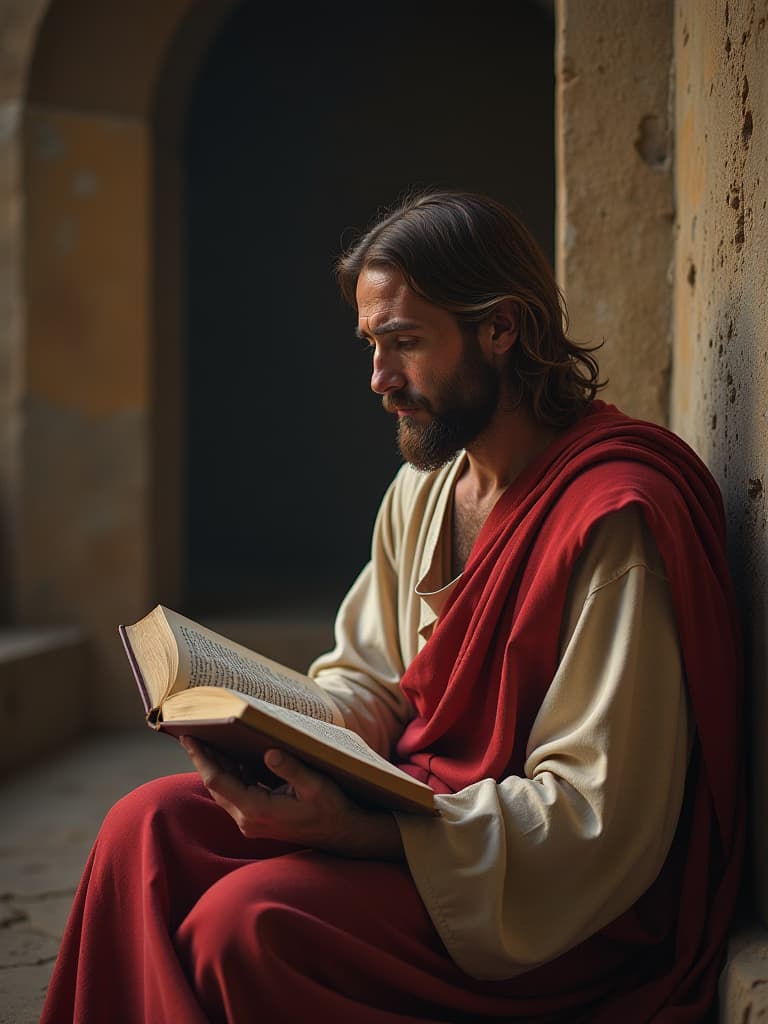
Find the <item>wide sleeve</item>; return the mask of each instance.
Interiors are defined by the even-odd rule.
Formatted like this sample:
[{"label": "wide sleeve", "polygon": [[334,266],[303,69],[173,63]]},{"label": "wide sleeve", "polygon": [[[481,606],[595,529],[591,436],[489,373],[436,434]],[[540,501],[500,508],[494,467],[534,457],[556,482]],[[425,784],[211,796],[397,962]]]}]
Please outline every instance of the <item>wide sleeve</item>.
[{"label": "wide sleeve", "polygon": [[359,734],[374,750],[387,757],[414,710],[398,685],[404,670],[404,655],[401,649],[398,610],[398,572],[396,564],[399,537],[403,523],[399,476],[390,486],[381,504],[374,527],[370,560],[351,588],[340,607],[335,622],[335,646],[332,651],[316,659],[309,668],[309,675],[329,693],[341,710],[347,727]]},{"label": "wide sleeve", "polygon": [[469,974],[480,979],[505,979],[560,955],[620,915],[638,899],[658,875],[671,845],[682,803],[689,746],[688,709],[677,633],[667,582],[656,547],[636,509],[624,509],[599,524],[571,584],[562,635],[560,664],[530,734],[523,777],[481,781],[457,793],[435,797],[441,813],[439,820],[397,815],[410,870],[432,919],[454,961]]}]

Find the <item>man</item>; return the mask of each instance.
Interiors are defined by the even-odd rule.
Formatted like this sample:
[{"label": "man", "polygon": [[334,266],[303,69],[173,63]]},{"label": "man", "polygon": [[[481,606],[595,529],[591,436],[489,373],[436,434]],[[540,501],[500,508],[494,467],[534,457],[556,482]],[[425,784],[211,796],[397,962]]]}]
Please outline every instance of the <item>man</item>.
[{"label": "man", "polygon": [[382,219],[339,260],[340,289],[358,312],[358,334],[372,349],[372,387],[396,419],[404,465],[387,492],[375,524],[371,560],[339,609],[335,649],[310,669],[343,708],[348,726],[437,793],[438,818],[391,814],[361,809],[330,781],[279,750],[266,754],[267,765],[288,784],[277,792],[245,787],[189,739],[185,743],[205,787],[189,775],[151,783],[118,803],[104,823],[79,890],[42,1021],[333,1021],[363,1024],[427,1021],[668,1022],[708,1019],[738,883],[743,828],[739,759],[740,673],[738,630],[726,563],[722,505],[716,484],[693,452],[669,431],[627,417],[596,399],[598,372],[592,353],[566,339],[560,295],[543,256],[517,218],[486,196],[432,191],[411,198]]}]

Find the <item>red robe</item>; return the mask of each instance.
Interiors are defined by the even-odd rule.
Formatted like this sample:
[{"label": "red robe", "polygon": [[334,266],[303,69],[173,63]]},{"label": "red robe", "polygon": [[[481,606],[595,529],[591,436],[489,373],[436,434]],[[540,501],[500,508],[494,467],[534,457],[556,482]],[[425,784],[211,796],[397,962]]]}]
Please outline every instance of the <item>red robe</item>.
[{"label": "red robe", "polygon": [[244,838],[191,775],[150,783],[115,805],[100,831],[75,901],[41,1022],[270,1022],[312,1020],[356,1024],[405,1024],[418,1021],[522,1020],[636,1024],[705,1021],[714,993],[741,868],[744,812],[741,757],[741,673],[738,623],[725,554],[724,518],[719,490],[703,464],[683,442],[658,426],[629,419],[600,401],[586,415],[533,462],[501,497],[478,538],[465,572],[427,645],[406,671],[401,683],[418,711],[398,743],[396,761],[441,792],[455,791],[481,778],[521,773],[527,734],[556,669],[561,618],[570,574],[596,520],[633,502],[641,506],[668,571],[696,730],[683,811],[671,852],[658,879],[637,903],[612,924],[559,958],[508,981],[486,982],[469,978],[450,960],[403,864],[360,862]]}]

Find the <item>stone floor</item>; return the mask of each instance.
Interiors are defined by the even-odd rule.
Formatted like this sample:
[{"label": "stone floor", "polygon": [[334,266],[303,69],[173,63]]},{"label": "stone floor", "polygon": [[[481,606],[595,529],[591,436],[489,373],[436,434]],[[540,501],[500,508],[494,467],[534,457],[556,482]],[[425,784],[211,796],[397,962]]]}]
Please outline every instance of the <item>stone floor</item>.
[{"label": "stone floor", "polygon": [[0,1024],[36,1024],[72,897],[93,840],[106,811],[123,794],[143,782],[161,775],[189,769],[189,759],[171,739],[143,730],[83,742],[34,769],[0,783],[0,991]]}]

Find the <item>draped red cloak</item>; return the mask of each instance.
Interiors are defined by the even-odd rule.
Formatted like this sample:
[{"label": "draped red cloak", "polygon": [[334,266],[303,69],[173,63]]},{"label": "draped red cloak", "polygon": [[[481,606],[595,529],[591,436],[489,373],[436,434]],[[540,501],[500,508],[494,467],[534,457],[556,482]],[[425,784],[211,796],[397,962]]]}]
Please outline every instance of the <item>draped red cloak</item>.
[{"label": "draped red cloak", "polygon": [[[480,779],[522,775],[530,729],[557,668],[562,617],[571,572],[597,520],[632,503],[640,507],[658,547],[668,574],[696,733],[682,818],[667,862],[658,880],[633,908],[599,934],[544,968],[549,986],[557,987],[558,962],[565,976],[577,974],[586,993],[595,969],[604,977],[605,957],[616,942],[633,944],[654,966],[653,977],[626,996],[619,967],[608,988],[598,982],[593,994],[608,1001],[590,1020],[699,1020],[712,999],[739,884],[744,830],[742,683],[740,628],[726,552],[725,519],[720,490],[702,461],[678,436],[655,424],[631,419],[604,402],[594,401],[587,414],[534,461],[500,498],[480,533],[465,570],[425,647],[409,666],[400,683],[418,712],[397,744],[397,763],[441,792],[452,792]],[[690,1017],[676,1013],[653,1015],[663,1007],[689,1007]]]},{"label": "draped red cloak", "polygon": [[398,760],[441,792],[456,790],[481,778],[521,773],[527,733],[556,668],[561,617],[571,570],[597,519],[632,502],[641,506],[661,552],[670,580],[696,728],[681,822],[665,867],[647,893],[619,919],[561,957],[507,981],[487,982],[468,977],[450,960],[403,863],[351,860],[244,836],[192,775],[149,782],[116,804],[103,823],[78,889],[40,1024],[157,1024],[162,1021],[288,1024],[300,1020],[355,1024],[474,1023],[485,1020],[580,1024],[662,1024],[704,1020],[712,999],[738,883],[743,827],[740,745],[741,684],[737,620],[725,557],[723,511],[717,486],[693,452],[672,435],[596,401],[586,416],[537,459],[501,498],[481,533],[465,573],[426,646],[401,681],[418,711],[398,745]]}]

